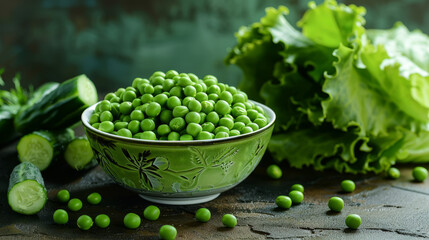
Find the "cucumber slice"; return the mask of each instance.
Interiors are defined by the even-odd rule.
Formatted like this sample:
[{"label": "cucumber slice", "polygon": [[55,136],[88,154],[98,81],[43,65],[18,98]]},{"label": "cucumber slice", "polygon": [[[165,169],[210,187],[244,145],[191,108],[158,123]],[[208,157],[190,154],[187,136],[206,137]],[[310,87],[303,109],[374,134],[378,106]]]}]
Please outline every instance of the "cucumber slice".
[{"label": "cucumber slice", "polygon": [[22,214],[29,215],[35,214],[41,210],[42,210],[47,200],[47,194],[43,179],[39,169],[33,164],[28,162],[24,162],[16,166],[13,170],[10,176],[9,182],[8,197],[8,202],[13,211],[17,212]]},{"label": "cucumber slice", "polygon": [[88,140],[84,138],[76,138],[67,145],[64,155],[64,157],[66,161],[73,169],[80,170],[86,169],[88,168],[96,165],[96,161],[94,158],[94,154]]},{"label": "cucumber slice", "polygon": [[39,101],[27,108],[25,108],[16,115],[14,122],[16,129],[20,132],[25,134],[40,129],[50,130],[57,129],[63,129],[71,126],[80,121],[80,116],[84,109],[97,102],[98,97],[96,89],[93,83],[84,75],[80,75],[62,83],[57,87],[51,91]]},{"label": "cucumber slice", "polygon": [[21,162],[31,162],[36,166],[42,171],[51,165],[52,161],[58,157],[64,150],[64,146],[74,138],[74,133],[72,129],[68,129],[61,131],[38,131],[28,134],[21,138],[17,146],[18,155]]}]

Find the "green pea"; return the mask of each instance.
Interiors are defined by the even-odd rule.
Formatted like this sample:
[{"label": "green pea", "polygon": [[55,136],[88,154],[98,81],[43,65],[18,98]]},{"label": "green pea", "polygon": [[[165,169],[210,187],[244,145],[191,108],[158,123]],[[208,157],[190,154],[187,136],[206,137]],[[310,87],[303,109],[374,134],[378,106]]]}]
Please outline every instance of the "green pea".
[{"label": "green pea", "polygon": [[125,92],[125,88],[119,88],[115,93],[115,94],[117,97],[121,97],[124,92]]},{"label": "green pea", "polygon": [[111,106],[112,106],[111,111],[112,114],[114,119],[119,117],[121,113],[120,113],[119,109],[120,105],[119,103],[112,103]]},{"label": "green pea", "polygon": [[220,132],[224,132],[229,134],[229,132],[230,132],[228,128],[224,126],[220,126],[216,128],[215,127],[214,134],[216,134]]},{"label": "green pea", "polygon": [[95,114],[92,114],[89,120],[89,124],[92,124],[100,122],[99,115],[98,113],[93,113]]},{"label": "green pea", "polygon": [[247,111],[246,109],[242,107],[236,106],[237,107],[233,107],[231,111],[232,115],[235,117],[237,117],[243,115],[247,115]]},{"label": "green pea", "polygon": [[400,173],[399,169],[392,167],[388,170],[388,172],[387,173],[389,178],[392,179],[398,179],[400,177]]},{"label": "green pea", "polygon": [[171,130],[176,131],[180,131],[185,128],[185,126],[186,124],[184,119],[180,117],[176,117],[174,118],[170,121],[169,125],[171,129]]},{"label": "green pea", "polygon": [[247,115],[251,121],[253,121],[257,118],[258,114],[259,114],[257,110],[251,109],[249,110],[247,110]]},{"label": "green pea", "polygon": [[177,235],[177,231],[175,227],[171,225],[163,225],[160,229],[159,234],[160,238],[166,240],[173,240],[175,239]]},{"label": "green pea", "polygon": [[77,220],[77,226],[82,230],[89,230],[93,225],[93,221],[91,217],[87,215],[81,215]]},{"label": "green pea", "polygon": [[151,103],[154,99],[153,95],[151,94],[145,93],[147,94],[143,94],[141,98],[141,102],[144,104],[145,103]]},{"label": "green pea", "polygon": [[135,120],[142,121],[144,119],[144,115],[142,111],[140,110],[135,110],[131,112],[130,116],[131,120]]},{"label": "green pea", "polygon": [[114,126],[113,122],[109,121],[103,121],[105,122],[101,122],[99,126],[99,130],[103,131],[104,132],[110,133],[114,131]]},{"label": "green pea", "polygon": [[188,73],[188,77],[195,83],[199,81],[199,80],[198,76],[192,73]]},{"label": "green pea", "polygon": [[243,134],[245,134],[253,132],[253,129],[251,127],[247,126],[241,129],[243,130],[239,131]]},{"label": "green pea", "polygon": [[173,113],[173,117],[177,118],[178,117],[185,117],[186,114],[189,113],[189,109],[185,106],[176,106],[173,110],[172,115]]},{"label": "green pea", "polygon": [[204,113],[204,112],[200,112],[198,113],[200,116],[200,120],[199,124],[201,124],[205,123],[205,121],[207,114]]},{"label": "green pea", "polygon": [[71,199],[68,203],[68,208],[72,211],[79,211],[82,207],[82,202],[81,200],[77,198],[75,198]]},{"label": "green pea", "polygon": [[259,118],[258,116],[258,118],[254,120],[254,123],[258,125],[259,128],[261,128],[267,125],[268,124],[266,118]]},{"label": "green pea", "polygon": [[203,101],[202,103],[201,101],[202,111],[207,114],[208,114],[213,111],[214,107],[213,103],[209,101]]},{"label": "green pea", "polygon": [[295,190],[294,190],[289,193],[289,197],[291,198],[293,204],[299,204],[303,201],[304,197],[304,194],[302,192]]},{"label": "green pea", "polygon": [[155,90],[153,86],[149,84],[146,84],[144,87],[143,93],[144,92],[146,94],[153,94]]},{"label": "green pea", "polygon": [[128,90],[124,92],[122,96],[122,99],[125,103],[125,101],[132,102],[136,97],[136,93],[133,91]]},{"label": "green pea", "polygon": [[246,116],[247,114],[246,105],[244,103],[240,102],[239,103],[235,103],[233,104],[233,108],[238,107],[240,107],[246,110]]},{"label": "green pea", "polygon": [[348,227],[352,229],[358,229],[361,224],[362,221],[360,216],[356,214],[351,214],[346,217],[345,222],[347,226]]},{"label": "green pea", "polygon": [[149,140],[156,140],[157,138],[156,139],[156,134],[152,131],[145,131],[141,134],[140,138],[142,139]]},{"label": "green pea", "polygon": [[181,104],[181,100],[176,96],[171,96],[167,101],[167,107],[172,110],[173,109],[177,106],[180,106]]},{"label": "green pea", "polygon": [[129,213],[127,214],[126,214],[123,220],[124,226],[130,229],[136,229],[140,226],[141,222],[141,220],[140,216],[134,213]]},{"label": "green pea", "polygon": [[281,208],[285,209],[289,209],[292,205],[292,201],[290,197],[282,195],[281,195],[277,197],[275,201],[276,205]]},{"label": "green pea", "polygon": [[95,205],[99,204],[101,202],[102,198],[100,194],[96,192],[95,192],[93,193],[92,193],[87,196],[87,200],[90,204]]},{"label": "green pea", "polygon": [[117,132],[117,135],[120,136],[127,137],[131,138],[132,137],[132,133],[129,129],[125,128],[121,128],[123,129],[119,129]]},{"label": "green pea", "polygon": [[65,210],[61,209],[57,209],[54,213],[53,215],[53,219],[56,224],[64,224],[68,223],[69,219],[68,214]]},{"label": "green pea", "polygon": [[275,164],[273,164],[269,166],[268,167],[266,171],[268,176],[273,179],[280,179],[282,176],[282,171],[280,167]]},{"label": "green pea", "polygon": [[120,103],[121,102],[121,98],[120,98],[116,96],[115,96],[109,101],[112,103]]},{"label": "green pea", "polygon": [[218,132],[217,134],[216,132],[215,138],[224,138],[229,137],[229,133],[223,132]]},{"label": "green pea", "polygon": [[130,133],[137,134],[135,133],[139,132],[140,128],[140,122],[136,120],[131,120],[133,121],[130,121],[127,128],[132,132]]},{"label": "green pea", "polygon": [[102,113],[101,111],[100,117],[100,121],[102,122],[109,121],[113,121],[113,116],[111,112],[109,111],[103,111]]},{"label": "green pea", "polygon": [[69,201],[70,197],[70,194],[68,190],[64,189],[60,190],[57,194],[57,196],[56,196],[58,201],[63,202],[63,203]]},{"label": "green pea", "polygon": [[413,168],[412,174],[416,182],[422,182],[427,178],[428,174],[428,172],[426,168],[420,166]]},{"label": "green pea", "polygon": [[219,100],[215,105],[215,110],[218,114],[223,115],[230,113],[231,109],[229,103],[223,100]]},{"label": "green pea", "polygon": [[100,214],[96,216],[95,221],[96,225],[101,228],[107,228],[110,224],[110,219],[108,215],[104,214]]},{"label": "green pea", "polygon": [[237,93],[237,89],[236,88],[232,86],[228,86],[226,89],[226,91],[228,91],[233,95]]},{"label": "green pea", "polygon": [[167,136],[171,131],[170,127],[166,124],[161,124],[163,125],[158,126],[157,131],[157,133],[161,136]]},{"label": "green pea", "polygon": [[239,130],[234,129],[230,131],[229,136],[237,136],[241,134]]},{"label": "green pea", "polygon": [[249,110],[254,109],[255,105],[249,102],[244,102],[243,104],[245,105],[247,110]]},{"label": "green pea", "polygon": [[242,122],[246,125],[249,125],[247,124],[251,123],[251,121],[249,117],[245,115],[241,115],[239,116],[234,120],[237,122]]},{"label": "green pea", "polygon": [[171,95],[171,96],[175,96],[181,98],[182,96],[182,88],[179,86],[175,86],[169,91]]},{"label": "green pea", "polygon": [[144,218],[146,218],[148,220],[154,221],[158,219],[160,215],[160,209],[152,204],[144,209]]},{"label": "green pea", "polygon": [[128,87],[124,90],[129,91],[131,91],[136,93],[137,91],[137,89],[133,87]]},{"label": "green pea", "polygon": [[344,192],[350,193],[354,191],[355,189],[355,183],[351,180],[343,180],[341,183],[341,187]]},{"label": "green pea", "polygon": [[200,102],[207,101],[208,99],[208,95],[204,92],[198,92],[195,97],[197,101],[198,100]]},{"label": "green pea", "polygon": [[134,88],[138,88],[138,84],[139,85],[144,83],[144,80],[141,78],[135,78],[132,83],[132,87]]},{"label": "green pea", "polygon": [[221,91],[218,85],[212,85],[208,87],[207,92],[209,94],[215,94],[219,95],[221,92]]},{"label": "green pea", "polygon": [[97,129],[99,129],[100,123],[95,123],[91,125],[93,127]]},{"label": "green pea", "polygon": [[255,108],[260,114],[264,115],[265,113],[265,112],[262,107],[258,106],[255,106]]},{"label": "green pea", "polygon": [[207,75],[202,79],[204,79],[204,83],[208,85],[206,86],[210,86],[213,85],[218,84],[218,81],[216,77],[212,75]]},{"label": "green pea", "polygon": [[160,76],[157,76],[151,79],[151,84],[155,86],[159,85],[163,86],[162,85],[165,80],[164,77]]},{"label": "green pea", "polygon": [[194,97],[196,96],[196,90],[194,86],[189,85],[185,87],[183,91],[184,91],[185,96],[189,96]]},{"label": "green pea", "polygon": [[224,126],[228,128],[229,129],[233,129],[234,125],[234,121],[227,117],[224,117],[219,120],[219,124],[220,126]]},{"label": "green pea", "polygon": [[249,123],[247,126],[252,128],[253,131],[255,131],[259,129],[259,126],[255,123]]},{"label": "green pea", "polygon": [[187,107],[188,107],[188,105],[191,100],[195,100],[195,98],[193,97],[185,97],[182,101],[182,105],[183,105]]},{"label": "green pea", "polygon": [[339,212],[343,209],[344,205],[344,200],[338,197],[332,197],[329,199],[328,206],[332,211]]},{"label": "green pea", "polygon": [[217,125],[219,121],[219,116],[217,112],[212,112],[208,113],[208,114],[206,118],[207,121],[213,123],[215,125]]},{"label": "green pea", "polygon": [[151,77],[152,78],[153,78],[158,76],[165,77],[165,73],[161,71],[157,71],[153,73]]},{"label": "green pea", "polygon": [[178,141],[180,138],[180,134],[177,132],[170,132],[170,134],[168,136],[168,140],[171,141]]},{"label": "green pea", "polygon": [[180,74],[176,71],[174,70],[170,70],[166,72],[165,77],[166,78],[174,78],[172,77],[176,76]]},{"label": "green pea", "polygon": [[205,131],[202,131],[198,134],[197,139],[200,140],[204,140],[213,139],[213,135],[209,132]]},{"label": "green pea", "polygon": [[208,99],[213,101],[217,101],[219,98],[218,94],[214,93],[212,93],[208,95]]},{"label": "green pea", "polygon": [[172,119],[173,118],[172,111],[167,109],[165,109],[161,111],[160,116],[161,117],[159,117],[162,123],[169,123]]},{"label": "green pea", "polygon": [[246,125],[244,124],[246,123],[240,122],[235,122],[233,128],[234,129],[241,131]]},{"label": "green pea", "polygon": [[202,83],[196,83],[194,86],[196,90],[197,95],[199,92],[203,92],[204,90],[202,85],[200,84]]},{"label": "green pea", "polygon": [[100,105],[99,109],[101,112],[106,111],[110,111],[111,109],[111,103],[109,101],[105,100],[102,101],[98,104]]},{"label": "green pea", "polygon": [[246,100],[244,95],[240,93],[237,93],[233,95],[233,103],[244,103]]},{"label": "green pea", "polygon": [[110,100],[114,97],[115,97],[117,96],[113,93],[109,93],[105,95],[104,100],[106,100],[110,102]]},{"label": "green pea", "polygon": [[124,128],[127,128],[128,124],[128,122],[123,122],[119,121],[115,123],[114,126],[114,130],[117,131]]},{"label": "green pea", "polygon": [[120,105],[119,110],[122,114],[126,115],[130,114],[133,108],[132,103],[130,102],[122,102]]},{"label": "green pea", "polygon": [[196,123],[189,123],[187,126],[186,131],[188,134],[194,137],[197,137],[198,135],[202,130],[202,129],[201,125],[200,125]]},{"label": "green pea", "polygon": [[162,106],[165,106],[167,102],[168,98],[168,96],[166,94],[162,93],[157,95],[156,95],[153,100],[158,103]]},{"label": "green pea", "polygon": [[223,83],[218,83],[218,87],[220,88],[220,92],[224,92],[226,89],[226,87],[227,85]]},{"label": "green pea", "polygon": [[300,184],[295,184],[293,185],[292,185],[290,189],[291,191],[296,190],[301,192],[304,193],[304,186]]},{"label": "green pea", "polygon": [[227,91],[223,91],[219,96],[219,99],[226,101],[228,104],[232,104],[233,101],[233,97],[231,93]]},{"label": "green pea", "polygon": [[235,216],[231,214],[225,214],[222,218],[222,222],[225,227],[233,228],[234,227],[237,225],[237,220]]},{"label": "green pea", "polygon": [[140,123],[140,128],[144,131],[151,131],[155,129],[156,125],[154,120],[152,119],[147,119],[149,118],[145,119]]},{"label": "green pea", "polygon": [[201,119],[201,117],[199,113],[195,112],[190,112],[188,113],[187,113],[185,117],[185,121],[189,124],[190,123],[200,123]]},{"label": "green pea", "polygon": [[211,122],[206,122],[202,124],[202,131],[213,132],[215,128],[215,125]]},{"label": "green pea", "polygon": [[188,108],[192,111],[199,112],[202,110],[202,106],[201,103],[197,100],[191,100],[188,105]]},{"label": "green pea", "polygon": [[211,211],[210,213],[209,209],[205,208],[201,208],[197,210],[195,214],[195,218],[199,221],[204,223],[209,221],[211,217]]},{"label": "green pea", "polygon": [[151,102],[146,109],[145,113],[150,117],[155,117],[159,115],[161,111],[161,109],[162,109],[160,104],[156,102]]},{"label": "green pea", "polygon": [[163,89],[161,85],[158,85],[154,87],[154,90],[153,95],[158,95],[162,93],[163,91]]}]

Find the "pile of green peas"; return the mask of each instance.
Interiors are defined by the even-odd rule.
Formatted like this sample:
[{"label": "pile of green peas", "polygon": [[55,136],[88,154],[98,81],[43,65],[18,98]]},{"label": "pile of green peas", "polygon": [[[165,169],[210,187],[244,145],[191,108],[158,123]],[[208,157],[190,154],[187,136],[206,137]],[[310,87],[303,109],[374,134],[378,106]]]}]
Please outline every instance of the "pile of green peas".
[{"label": "pile of green peas", "polygon": [[246,94],[232,86],[218,82],[217,78],[211,75],[207,75],[202,79],[191,73],[181,73],[171,70],[165,73],[160,71],[155,72],[149,79],[137,78],[133,80],[132,86],[125,88],[119,88],[116,92],[107,94],[104,99],[96,107],[94,112],[88,121],[93,127],[105,132],[125,137],[152,140],[203,140],[233,136],[253,132],[267,125],[268,120],[262,108],[249,101]]}]

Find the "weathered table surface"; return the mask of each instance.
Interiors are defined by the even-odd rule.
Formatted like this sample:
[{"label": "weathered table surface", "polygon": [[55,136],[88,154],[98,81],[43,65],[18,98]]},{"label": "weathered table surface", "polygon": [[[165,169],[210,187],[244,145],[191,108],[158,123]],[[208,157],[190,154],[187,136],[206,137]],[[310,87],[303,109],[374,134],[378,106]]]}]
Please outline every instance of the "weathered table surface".
[{"label": "weathered table surface", "polygon": [[[150,203],[142,199],[135,193],[124,189],[114,184],[99,166],[85,173],[78,173],[57,168],[43,173],[48,191],[49,200],[43,210],[35,216],[24,216],[13,212],[8,205],[6,196],[9,175],[12,169],[18,163],[15,143],[0,150],[0,239],[28,239],[32,238],[47,239],[82,238],[123,239],[158,239],[159,228],[165,224],[173,224],[178,230],[178,239],[362,239],[410,239],[429,238],[429,183],[415,183],[411,181],[411,166],[401,167],[401,178],[397,180],[387,180],[379,176],[358,176],[340,175],[334,172],[316,172],[310,169],[298,170],[285,167],[284,176],[281,180],[270,180],[265,173],[265,165],[270,162],[267,155],[255,172],[246,180],[235,188],[220,195],[217,199],[204,204],[185,206],[158,205],[161,210],[161,218],[154,222],[142,219],[142,225],[136,230],[129,230],[123,227],[122,220],[126,213],[133,212],[142,215],[143,209]],[[53,200],[58,190],[65,188],[70,190],[72,196],[84,200],[84,208],[78,212],[70,214],[70,222],[64,226],[53,224],[52,215],[55,210],[66,206]],[[290,186],[296,182],[305,185],[305,198],[303,203],[286,210],[277,209],[273,200],[280,194],[287,194]],[[94,227],[88,231],[80,231],[76,225],[76,219],[82,214],[87,214],[94,218],[99,213],[107,213],[111,218],[111,227],[104,229]],[[341,196],[345,202],[345,207],[341,213],[328,212],[327,201],[332,196]],[[364,222],[357,231],[347,229],[344,222],[346,216],[351,213],[359,214]],[[339,192],[339,182],[347,177],[357,182],[357,188],[354,193],[346,194]],[[199,223],[194,218],[194,212],[200,207],[208,207],[212,213],[212,219],[207,223]],[[233,213],[238,219],[238,226],[232,229],[223,228],[221,218],[224,213]],[[103,196],[102,202],[96,206],[89,206],[85,200],[87,195],[95,190]]]}]

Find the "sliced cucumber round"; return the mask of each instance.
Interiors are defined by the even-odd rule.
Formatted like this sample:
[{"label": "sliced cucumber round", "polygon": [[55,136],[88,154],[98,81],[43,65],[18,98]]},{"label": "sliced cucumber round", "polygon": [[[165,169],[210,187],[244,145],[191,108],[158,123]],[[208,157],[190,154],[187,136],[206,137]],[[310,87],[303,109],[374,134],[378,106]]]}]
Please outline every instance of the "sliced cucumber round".
[{"label": "sliced cucumber round", "polygon": [[8,194],[8,202],[13,211],[17,212],[21,214],[30,215],[35,214],[41,210],[44,206],[47,200],[47,194],[43,179],[39,169],[33,164],[28,162],[24,162],[16,166],[13,170],[10,176]]},{"label": "sliced cucumber round", "polygon": [[88,168],[86,167],[90,165],[92,166],[94,162],[94,154],[88,140],[84,138],[76,138],[67,145],[64,155],[64,157],[67,163],[73,168],[77,170],[82,170]]}]

